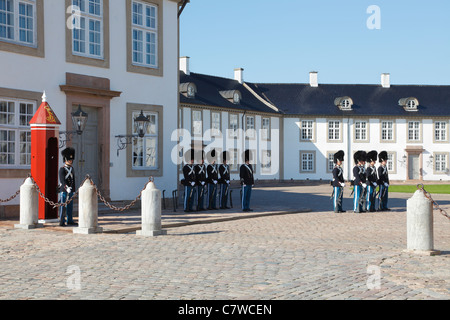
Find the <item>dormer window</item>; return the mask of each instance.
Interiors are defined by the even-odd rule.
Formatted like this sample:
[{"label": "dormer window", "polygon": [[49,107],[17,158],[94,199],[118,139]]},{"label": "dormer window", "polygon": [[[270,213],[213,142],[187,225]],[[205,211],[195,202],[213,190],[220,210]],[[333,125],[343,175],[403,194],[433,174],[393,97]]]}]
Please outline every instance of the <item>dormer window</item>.
[{"label": "dormer window", "polygon": [[399,105],[403,107],[406,111],[418,111],[419,101],[416,99],[418,98],[410,97],[408,98],[403,98],[399,100]]},{"label": "dormer window", "polygon": [[180,93],[189,98],[194,98],[197,91],[196,85],[193,83],[184,83],[180,84]]},{"label": "dormer window", "polygon": [[335,99],[335,104],[340,110],[347,111],[351,111],[352,109],[353,101],[350,97],[346,96],[344,97],[339,97]]},{"label": "dormer window", "polygon": [[226,91],[220,91],[220,93],[222,96],[222,97],[235,104],[239,104],[242,98],[241,93],[237,90],[230,90]]}]

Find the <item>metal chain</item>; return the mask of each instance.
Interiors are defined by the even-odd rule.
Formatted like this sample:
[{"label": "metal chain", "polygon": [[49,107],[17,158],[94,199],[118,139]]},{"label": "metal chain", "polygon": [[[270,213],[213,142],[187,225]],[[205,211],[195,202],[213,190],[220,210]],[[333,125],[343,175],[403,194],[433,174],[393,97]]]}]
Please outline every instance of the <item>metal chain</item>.
[{"label": "metal chain", "polygon": [[150,177],[148,182],[146,183],[144,187],[140,192],[138,196],[129,204],[123,207],[117,207],[109,203],[102,195],[100,191],[89,176],[87,176],[87,180],[88,178],[95,189],[98,196],[101,201],[109,208],[115,211],[118,211],[122,212],[129,209],[130,208],[141,198],[142,194],[142,193],[146,188],[149,183],[154,181],[154,177]]},{"label": "metal chain", "polygon": [[11,201],[15,198],[20,194],[20,188],[15,194],[8,198],[4,200],[2,199],[0,199],[0,203],[5,203]]},{"label": "metal chain", "polygon": [[[66,202],[62,203],[56,202],[58,203],[56,203],[49,199],[45,197],[45,196],[41,191],[39,187],[31,175],[29,175],[29,177],[32,181],[36,188],[39,195],[44,201],[52,206],[54,207],[52,208],[58,208],[63,206],[67,207],[66,206],[76,198],[79,192],[79,188],[73,195],[73,196],[67,199]],[[87,178],[86,178],[81,185],[82,185]]]},{"label": "metal chain", "polygon": [[440,213],[449,219],[450,219],[450,215],[443,209],[439,206],[437,202],[432,198],[430,193],[427,191],[425,189],[423,184],[418,184],[417,187],[418,190],[422,190],[426,198],[428,198],[433,204],[434,208],[440,211]]}]

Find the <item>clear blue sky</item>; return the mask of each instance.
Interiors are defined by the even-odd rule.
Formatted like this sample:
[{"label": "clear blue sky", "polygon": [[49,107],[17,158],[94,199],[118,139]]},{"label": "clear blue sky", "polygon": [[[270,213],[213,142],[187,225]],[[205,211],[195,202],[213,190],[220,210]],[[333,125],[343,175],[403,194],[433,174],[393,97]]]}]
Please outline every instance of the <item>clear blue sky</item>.
[{"label": "clear blue sky", "polygon": [[[190,56],[190,71],[224,77],[233,78],[235,68],[244,67],[244,80],[249,82],[292,83],[304,83],[309,81],[309,71],[319,71],[319,83],[340,83],[379,84],[381,72],[391,73],[391,84],[450,85],[450,0],[444,0],[286,0],[191,0],[180,17],[180,56]],[[367,20],[373,15],[366,12],[370,5],[376,5],[380,8],[381,28],[372,30],[367,27]]]}]

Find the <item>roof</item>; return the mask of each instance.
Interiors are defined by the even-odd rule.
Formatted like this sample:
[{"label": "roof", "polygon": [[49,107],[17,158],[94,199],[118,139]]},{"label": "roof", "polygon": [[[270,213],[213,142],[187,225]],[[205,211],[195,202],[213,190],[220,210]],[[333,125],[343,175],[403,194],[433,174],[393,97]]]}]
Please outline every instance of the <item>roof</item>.
[{"label": "roof", "polygon": [[[308,84],[278,84],[246,83],[250,88],[273,104],[284,113],[289,115],[315,115],[338,116],[419,116],[450,116],[450,86],[393,85],[389,88],[384,88],[380,85],[323,84],[313,88]],[[407,111],[399,104],[399,99],[413,97],[419,101],[418,112]],[[350,97],[353,102],[352,110],[340,110],[335,104],[336,97]]]},{"label": "roof", "polygon": [[[271,113],[277,113],[276,111],[265,104],[252,94],[244,85],[233,79],[219,77],[195,73],[190,72],[190,75],[186,75],[183,71],[180,71],[180,85],[188,83],[194,83],[197,91],[194,98],[189,98],[180,93],[180,103],[198,105],[208,107],[219,107],[223,108],[236,109],[240,111],[249,111]],[[236,104],[226,97],[228,93],[237,89],[240,93],[241,97],[240,103]]]},{"label": "roof", "polygon": [[46,101],[43,101],[33,117],[30,121],[29,123],[30,125],[34,124],[35,125],[59,125],[61,124],[59,120],[50,106]]}]

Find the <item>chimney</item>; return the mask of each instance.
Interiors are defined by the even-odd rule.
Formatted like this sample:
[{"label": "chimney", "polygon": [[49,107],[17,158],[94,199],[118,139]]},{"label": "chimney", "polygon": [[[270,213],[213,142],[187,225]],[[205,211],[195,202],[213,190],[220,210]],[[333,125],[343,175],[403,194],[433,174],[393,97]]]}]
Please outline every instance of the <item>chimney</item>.
[{"label": "chimney", "polygon": [[318,72],[314,71],[313,71],[311,72],[310,73],[310,86],[313,87],[318,87]]},{"label": "chimney", "polygon": [[180,57],[180,71],[183,71],[186,75],[190,75],[189,65],[189,61],[190,57],[184,56],[185,57]]},{"label": "chimney", "polygon": [[242,68],[238,68],[234,69],[234,79],[240,83],[241,85],[244,82],[243,77],[243,73],[244,69]]},{"label": "chimney", "polygon": [[388,73],[382,73],[381,76],[381,84],[383,88],[390,88],[390,74]]}]

